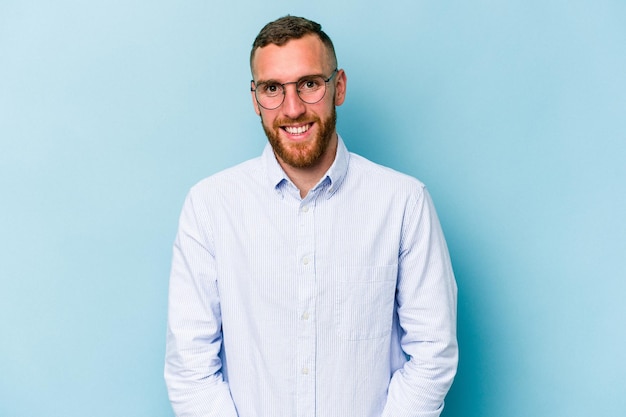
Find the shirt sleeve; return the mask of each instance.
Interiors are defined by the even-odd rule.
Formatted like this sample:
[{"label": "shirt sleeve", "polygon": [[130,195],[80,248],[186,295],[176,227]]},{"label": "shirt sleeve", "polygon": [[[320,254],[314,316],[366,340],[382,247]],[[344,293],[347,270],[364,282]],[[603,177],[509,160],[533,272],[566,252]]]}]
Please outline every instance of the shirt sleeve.
[{"label": "shirt sleeve", "polygon": [[199,215],[194,204],[192,193],[186,199],[180,218],[179,229],[174,243],[169,292],[168,323],[164,374],[172,407],[177,417],[238,417],[231,395],[229,387],[222,374],[222,363],[220,357],[222,341],[220,303],[218,295],[214,255],[207,227],[206,216]]},{"label": "shirt sleeve", "polygon": [[396,302],[401,334],[401,346],[409,361],[394,373],[390,382],[386,404],[382,417],[438,417],[443,409],[444,400],[456,373],[458,358],[458,347],[456,337],[457,288],[444,236],[431,199],[425,187],[415,200],[407,205],[399,262]]}]

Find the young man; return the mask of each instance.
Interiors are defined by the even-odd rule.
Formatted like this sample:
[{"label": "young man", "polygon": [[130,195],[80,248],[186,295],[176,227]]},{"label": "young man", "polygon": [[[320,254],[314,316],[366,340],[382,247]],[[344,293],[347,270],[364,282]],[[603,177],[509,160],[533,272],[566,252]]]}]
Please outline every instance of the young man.
[{"label": "young man", "polygon": [[192,188],[183,207],[174,248],[170,286],[168,335],[165,373],[170,399],[177,416],[210,417],[438,417],[457,367],[456,318],[456,286],[444,238],[429,195],[421,182],[348,152],[335,129],[336,109],[346,97],[347,76],[337,65],[333,44],[317,23],[301,18],[288,16],[267,24],[256,37],[251,54],[251,98],[269,141],[262,156],[209,177]]}]

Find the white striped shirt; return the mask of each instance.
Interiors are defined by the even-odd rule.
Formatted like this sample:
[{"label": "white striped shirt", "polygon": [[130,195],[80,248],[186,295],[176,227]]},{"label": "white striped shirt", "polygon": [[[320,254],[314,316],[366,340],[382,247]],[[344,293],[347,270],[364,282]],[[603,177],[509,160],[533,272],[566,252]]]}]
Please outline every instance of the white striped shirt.
[{"label": "white striped shirt", "polygon": [[205,179],[192,188],[183,207],[173,253],[169,295],[169,309],[165,376],[172,405],[178,417],[435,417],[441,414],[443,401],[455,375],[458,355],[456,339],[456,285],[442,231],[429,195],[422,182],[348,152],[340,137],[335,161],[321,181],[303,199],[278,164],[268,144],[263,155]]}]

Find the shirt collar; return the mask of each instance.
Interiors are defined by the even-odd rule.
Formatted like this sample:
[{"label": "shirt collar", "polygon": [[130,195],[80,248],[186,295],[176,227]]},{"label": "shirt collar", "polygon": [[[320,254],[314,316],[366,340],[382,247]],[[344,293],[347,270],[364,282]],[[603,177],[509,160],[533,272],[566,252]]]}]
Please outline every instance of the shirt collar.
[{"label": "shirt collar", "polygon": [[[350,155],[341,137],[338,134],[338,141],[335,159],[332,165],[314,188],[315,189],[327,182],[326,195],[329,199],[340,186],[344,179],[347,173]],[[277,161],[271,145],[267,143],[264,149],[261,157],[264,163],[270,186],[282,197],[281,187],[286,183],[291,182],[282,168]]]}]

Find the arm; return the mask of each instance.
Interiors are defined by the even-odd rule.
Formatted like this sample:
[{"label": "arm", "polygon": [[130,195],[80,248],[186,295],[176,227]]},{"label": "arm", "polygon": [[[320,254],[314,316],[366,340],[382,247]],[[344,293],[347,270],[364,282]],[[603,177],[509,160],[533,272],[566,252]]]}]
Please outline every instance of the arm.
[{"label": "arm", "polygon": [[220,304],[217,289],[215,263],[209,234],[201,226],[195,208],[191,193],[185,203],[180,219],[178,234],[175,241],[170,279],[168,322],[165,368],[165,378],[171,403],[177,417],[237,417],[230,390],[221,373],[222,365],[219,355],[222,343]]},{"label": "arm", "polygon": [[442,411],[444,399],[451,385],[456,372],[458,357],[458,350],[456,338],[456,305],[457,289],[444,237],[429,194],[424,188],[415,201],[408,205],[400,253],[396,301],[399,321],[401,329],[401,347],[409,359],[392,377],[382,417],[438,417]]}]

